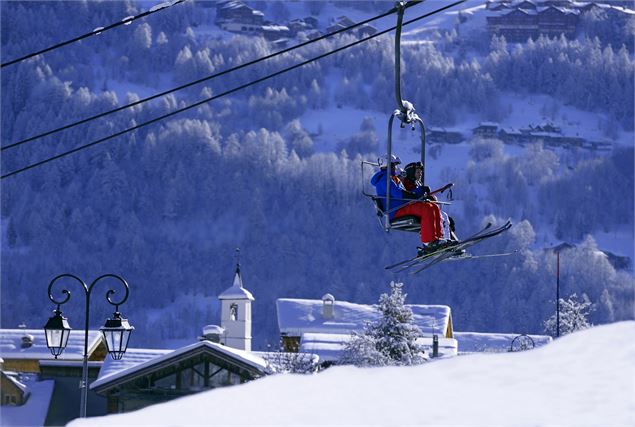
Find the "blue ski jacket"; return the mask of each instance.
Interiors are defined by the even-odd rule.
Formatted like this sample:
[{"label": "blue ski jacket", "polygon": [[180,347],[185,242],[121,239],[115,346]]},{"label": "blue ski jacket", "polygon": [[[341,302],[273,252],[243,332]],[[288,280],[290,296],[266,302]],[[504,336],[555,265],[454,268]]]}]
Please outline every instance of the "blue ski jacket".
[{"label": "blue ski jacket", "polygon": [[[391,178],[390,183],[390,210],[392,211],[390,214],[390,219],[393,220],[397,209],[408,202],[406,198],[410,199],[414,198],[405,189],[402,184],[398,186]],[[386,184],[387,174],[386,169],[382,169],[373,176],[370,182],[375,188],[377,197],[379,197],[383,208],[385,207],[386,193]]]}]

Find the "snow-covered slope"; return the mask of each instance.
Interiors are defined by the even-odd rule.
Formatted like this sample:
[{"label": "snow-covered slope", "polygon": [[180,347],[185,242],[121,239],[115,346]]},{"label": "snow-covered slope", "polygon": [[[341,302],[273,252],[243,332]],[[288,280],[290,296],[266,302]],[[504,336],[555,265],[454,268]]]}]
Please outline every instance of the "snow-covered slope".
[{"label": "snow-covered slope", "polygon": [[386,368],[362,369],[351,367],[336,367],[315,376],[273,376],[244,385],[210,391],[127,414],[73,421],[70,426],[123,426],[250,425],[362,425],[403,426],[407,425],[536,426],[635,426],[635,343],[632,338],[635,333],[635,322],[631,321],[594,328],[567,336],[547,346],[529,352],[463,356],[409,368]]}]

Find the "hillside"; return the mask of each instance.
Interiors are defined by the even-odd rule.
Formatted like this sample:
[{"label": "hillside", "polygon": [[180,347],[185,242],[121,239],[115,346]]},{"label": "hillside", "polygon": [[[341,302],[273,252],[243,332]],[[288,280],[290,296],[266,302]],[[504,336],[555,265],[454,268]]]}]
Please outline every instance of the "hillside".
[{"label": "hillside", "polygon": [[[122,309],[137,328],[134,345],[162,347],[172,340],[195,338],[202,325],[219,322],[216,296],[232,282],[234,248],[240,247],[245,286],[254,293],[254,346],[278,345],[274,300],[284,297],[317,298],[330,291],[338,300],[373,303],[391,280],[404,280],[412,302],[451,305],[457,329],[542,333],[543,322],[555,309],[555,255],[548,249],[564,241],[577,246],[562,256],[562,294],[588,298],[594,305],[591,322],[600,324],[633,318],[633,207],[634,201],[633,86],[635,66],[631,45],[611,45],[614,37],[545,38],[517,44],[487,37],[483,8],[471,0],[462,8],[434,16],[406,28],[403,46],[403,92],[429,127],[455,130],[465,136],[459,144],[429,142],[426,182],[433,186],[455,181],[454,202],[447,210],[457,221],[459,237],[468,235],[487,221],[514,220],[512,231],[479,247],[478,252],[516,251],[513,257],[441,265],[420,276],[391,275],[382,266],[414,255],[419,240],[415,234],[381,232],[372,205],[359,193],[369,174],[360,177],[360,161],[376,159],[385,150],[387,117],[394,109],[394,39],[389,34],[272,79],[1,181],[0,323],[5,327],[40,325],[51,310],[45,289],[52,278],[63,272],[75,273],[89,282],[103,273],[121,274],[131,285],[131,297]],[[222,31],[214,22],[216,10],[211,3],[188,1],[139,21],[2,70],[1,139],[3,146],[278,51],[278,47],[263,37]],[[356,40],[347,34],[306,47],[83,125],[2,152],[3,174],[152,119]],[[2,56],[10,59],[140,12],[155,2],[1,2]],[[357,21],[385,11],[385,2],[249,2],[277,23],[313,14],[321,31],[342,14]],[[555,147],[540,143],[520,145],[473,136],[472,129],[482,121],[496,121],[501,127],[519,129],[551,121],[567,135],[611,142],[612,150]],[[394,147],[405,161],[416,159],[417,134],[403,129]],[[432,1],[408,9],[408,18],[425,13],[444,2]],[[80,320],[83,308],[75,299],[64,308],[69,318]],[[102,301],[91,317],[97,328],[109,310]],[[593,28],[615,23],[612,16],[597,16]],[[393,15],[377,23],[378,30],[395,24]],[[468,31],[455,30],[459,10]],[[618,264],[601,250],[620,256]]]}]

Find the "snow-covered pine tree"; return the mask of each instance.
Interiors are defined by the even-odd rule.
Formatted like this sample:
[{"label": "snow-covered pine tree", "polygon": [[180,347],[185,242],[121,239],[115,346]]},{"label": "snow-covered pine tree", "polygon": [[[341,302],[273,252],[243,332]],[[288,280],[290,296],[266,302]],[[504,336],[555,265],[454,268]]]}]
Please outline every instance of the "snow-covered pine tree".
[{"label": "snow-covered pine tree", "polygon": [[[566,299],[560,299],[560,335],[565,335],[575,331],[585,329],[593,326],[589,322],[587,317],[592,309],[592,304],[584,294],[581,301],[577,296],[575,292]],[[557,313],[553,313],[544,323],[544,328],[545,332],[552,336],[556,336],[557,332]]]},{"label": "snow-covered pine tree", "polygon": [[417,338],[422,337],[422,333],[418,326],[413,322],[413,314],[411,309],[405,306],[406,295],[402,291],[403,284],[391,282],[391,295],[385,294],[380,295],[378,308],[382,315],[376,323],[367,323],[363,332],[353,334],[351,339],[347,344],[342,362],[359,366],[411,365],[423,363],[426,359],[423,348],[415,342]]}]

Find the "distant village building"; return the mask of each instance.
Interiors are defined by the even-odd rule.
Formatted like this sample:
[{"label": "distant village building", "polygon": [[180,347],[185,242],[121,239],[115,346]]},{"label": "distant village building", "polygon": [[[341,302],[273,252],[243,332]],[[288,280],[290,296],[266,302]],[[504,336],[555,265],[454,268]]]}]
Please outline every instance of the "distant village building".
[{"label": "distant village building", "polygon": [[228,0],[224,1],[216,2],[216,23],[220,26],[225,23],[233,22],[248,25],[258,26],[264,24],[264,13],[258,10],[252,8],[240,1],[234,0]]},{"label": "distant village building", "polygon": [[368,24],[364,24],[357,29],[357,34],[359,38],[371,36],[377,33],[378,30],[374,27],[373,26]]},{"label": "distant village building", "polygon": [[270,41],[274,41],[282,38],[291,37],[291,32],[287,26],[279,25],[265,25],[261,27],[262,34],[264,38]]},{"label": "distant village building", "polygon": [[290,21],[287,25],[290,36],[296,36],[300,32],[304,32],[311,31],[314,27],[310,25],[301,19],[295,19]]},{"label": "distant village building", "polygon": [[564,135],[560,127],[548,122],[536,126],[530,125],[526,128],[515,129],[513,128],[499,128],[498,123],[488,122],[482,122],[472,130],[474,137],[499,139],[507,144],[525,145],[535,143],[542,143],[545,147],[570,149],[579,148],[598,151],[610,151],[614,148],[612,141],[589,141],[581,137]]},{"label": "distant village building", "polygon": [[317,18],[310,16],[308,17],[303,18],[303,21],[313,29],[317,29],[319,22]]},{"label": "distant village building", "polygon": [[487,2],[487,9],[490,15],[486,17],[488,30],[491,35],[504,36],[508,42],[526,42],[529,38],[537,39],[541,34],[551,38],[558,37],[563,34],[567,37],[572,38],[576,36],[581,16],[592,9],[601,9],[607,12],[624,17],[631,16],[634,12],[617,4],[617,2],[582,2],[566,0],[552,0],[540,1],[526,0],[518,1],[501,0]]},{"label": "distant village building", "polygon": [[496,138],[498,130],[499,124],[494,122],[481,122],[477,127],[473,129],[473,135],[483,138]]}]

